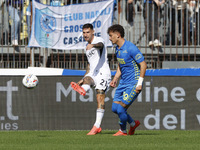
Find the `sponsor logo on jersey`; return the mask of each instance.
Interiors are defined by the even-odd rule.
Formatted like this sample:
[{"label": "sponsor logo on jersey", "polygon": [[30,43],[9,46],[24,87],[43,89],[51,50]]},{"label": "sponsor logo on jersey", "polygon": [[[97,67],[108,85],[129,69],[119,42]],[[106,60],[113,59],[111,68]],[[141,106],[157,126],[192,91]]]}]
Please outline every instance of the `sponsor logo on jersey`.
[{"label": "sponsor logo on jersey", "polygon": [[126,64],[124,60],[125,59],[119,58],[117,58],[117,59],[120,65],[121,64]]}]

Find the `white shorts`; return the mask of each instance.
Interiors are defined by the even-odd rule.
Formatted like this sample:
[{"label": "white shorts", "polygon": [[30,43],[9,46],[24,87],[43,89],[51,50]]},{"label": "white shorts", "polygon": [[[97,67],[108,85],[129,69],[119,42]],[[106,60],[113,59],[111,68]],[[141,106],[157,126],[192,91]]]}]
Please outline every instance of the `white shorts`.
[{"label": "white shorts", "polygon": [[103,73],[99,72],[98,74],[94,75],[94,74],[89,72],[85,77],[87,76],[91,77],[94,81],[95,86],[94,84],[95,89],[106,90],[106,92],[109,88],[109,87],[111,80],[111,74],[105,73]]}]

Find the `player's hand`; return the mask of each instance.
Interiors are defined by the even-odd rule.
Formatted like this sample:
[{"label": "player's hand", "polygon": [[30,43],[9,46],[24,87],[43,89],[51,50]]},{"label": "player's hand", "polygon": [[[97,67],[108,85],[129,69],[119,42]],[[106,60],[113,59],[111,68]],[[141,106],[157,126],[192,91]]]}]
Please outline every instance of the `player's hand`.
[{"label": "player's hand", "polygon": [[136,93],[140,93],[142,89],[142,85],[138,85],[136,88]]},{"label": "player's hand", "polygon": [[86,46],[86,50],[91,50],[89,49],[93,48],[93,44],[89,44]]},{"label": "player's hand", "polygon": [[117,83],[117,81],[113,79],[110,83],[111,88],[112,87],[116,87]]},{"label": "player's hand", "polygon": [[112,87],[116,87],[118,79],[117,77],[114,77],[112,81],[110,83],[111,88]]},{"label": "player's hand", "polygon": [[76,83],[81,86],[83,83],[83,79],[82,79],[78,82]]}]

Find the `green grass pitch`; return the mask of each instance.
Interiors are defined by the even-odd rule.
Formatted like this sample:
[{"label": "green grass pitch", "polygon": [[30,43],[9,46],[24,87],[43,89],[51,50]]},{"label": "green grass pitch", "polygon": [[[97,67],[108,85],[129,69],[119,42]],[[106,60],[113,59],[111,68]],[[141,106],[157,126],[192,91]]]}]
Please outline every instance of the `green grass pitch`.
[{"label": "green grass pitch", "polygon": [[103,130],[102,133],[92,136],[88,136],[86,135],[88,131],[0,131],[0,150],[200,150],[200,131],[172,130],[137,130],[135,134],[131,136],[115,137],[111,135],[118,131]]}]

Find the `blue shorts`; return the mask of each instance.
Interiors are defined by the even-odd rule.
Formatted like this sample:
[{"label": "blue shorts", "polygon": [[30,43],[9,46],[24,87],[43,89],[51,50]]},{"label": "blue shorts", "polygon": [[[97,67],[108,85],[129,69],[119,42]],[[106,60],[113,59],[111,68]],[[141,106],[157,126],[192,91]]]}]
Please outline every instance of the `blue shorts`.
[{"label": "blue shorts", "polygon": [[115,95],[113,101],[121,101],[127,105],[133,104],[131,103],[136,99],[139,94],[140,93],[136,93],[136,85],[138,84],[119,84],[115,92]]}]

